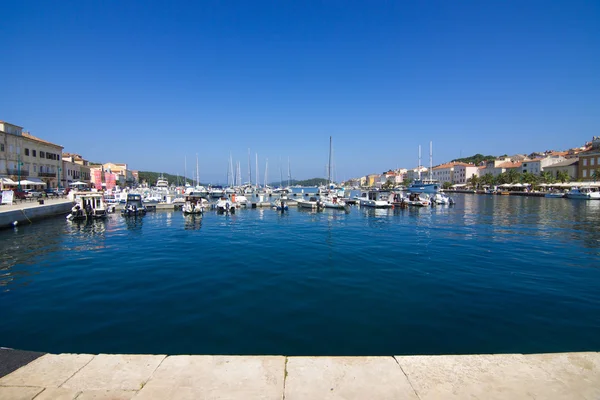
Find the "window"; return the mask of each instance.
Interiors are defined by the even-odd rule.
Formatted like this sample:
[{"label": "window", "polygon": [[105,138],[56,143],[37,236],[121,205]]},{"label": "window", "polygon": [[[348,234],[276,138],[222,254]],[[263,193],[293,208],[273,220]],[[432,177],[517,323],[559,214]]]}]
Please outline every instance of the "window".
[{"label": "window", "polygon": [[583,178],[586,178],[587,176],[587,170],[585,169],[581,172],[583,172]]},{"label": "window", "polygon": [[24,149],[24,154],[27,156],[31,155],[29,153],[29,149],[27,148]]},{"label": "window", "polygon": [[12,153],[13,153],[14,147],[13,149],[13,145],[9,145],[9,152]]},{"label": "window", "polygon": [[37,166],[35,163],[33,166],[33,171],[36,172],[37,172]]},{"label": "window", "polygon": [[590,165],[593,166],[595,165],[595,160],[596,159],[592,158],[590,160]]},{"label": "window", "polygon": [[583,166],[587,166],[588,165],[587,162],[587,158],[584,158],[583,161]]},{"label": "window", "polygon": [[35,157],[37,156],[37,151],[36,150],[32,150],[32,156]]},{"label": "window", "polygon": [[43,151],[39,151],[41,152],[38,154],[40,154],[40,158],[45,158],[45,153]]},{"label": "window", "polygon": [[0,144],[0,151],[4,152],[5,150],[4,144]]}]

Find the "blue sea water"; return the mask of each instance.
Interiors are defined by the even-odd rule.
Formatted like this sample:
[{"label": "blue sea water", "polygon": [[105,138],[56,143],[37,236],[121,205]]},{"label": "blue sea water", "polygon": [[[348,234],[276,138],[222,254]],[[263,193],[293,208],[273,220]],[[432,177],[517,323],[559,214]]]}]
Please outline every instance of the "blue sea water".
[{"label": "blue sea water", "polygon": [[308,212],[292,208],[283,214],[270,209],[247,209],[230,216],[208,212],[203,218],[185,217],[179,212],[156,212],[137,219],[112,215],[106,222],[72,223],[60,217],[0,232],[0,346],[51,352],[201,354],[368,355],[583,351],[600,351],[600,202],[505,196],[455,195],[457,205],[422,209],[374,210],[354,207],[347,213],[335,210]]}]

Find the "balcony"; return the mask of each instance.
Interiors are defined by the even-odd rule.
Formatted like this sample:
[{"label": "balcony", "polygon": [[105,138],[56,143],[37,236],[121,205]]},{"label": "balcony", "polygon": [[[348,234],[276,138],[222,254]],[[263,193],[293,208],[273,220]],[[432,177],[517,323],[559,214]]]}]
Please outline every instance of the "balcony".
[{"label": "balcony", "polygon": [[38,177],[56,177],[56,172],[38,172]]},{"label": "balcony", "polygon": [[22,169],[21,168],[20,173],[18,169],[11,169],[7,168],[6,171],[7,175],[19,176],[20,175],[22,177],[28,177],[29,175],[29,171],[27,170]]}]

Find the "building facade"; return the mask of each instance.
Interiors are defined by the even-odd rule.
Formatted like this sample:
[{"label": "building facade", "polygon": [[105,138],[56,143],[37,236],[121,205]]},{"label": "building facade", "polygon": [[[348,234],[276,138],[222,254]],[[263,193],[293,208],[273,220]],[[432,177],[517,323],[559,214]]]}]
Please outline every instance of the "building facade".
[{"label": "building facade", "polygon": [[468,180],[474,176],[479,177],[480,168],[472,164],[461,163],[455,165],[454,168],[453,184],[466,184]]},{"label": "building facade", "polygon": [[600,180],[600,136],[595,136],[591,143],[591,147],[589,150],[579,153],[578,178],[584,181],[596,181]]},{"label": "building facade", "polygon": [[27,132],[23,132],[23,128],[19,126],[2,121],[0,121],[0,176],[9,178],[16,182],[30,181],[26,186],[39,188],[43,187],[54,188],[58,187],[58,175],[62,165],[62,146],[44,140],[34,136]]},{"label": "building facade", "polygon": [[561,162],[548,166],[544,168],[544,172],[549,172],[555,179],[559,177],[559,173],[562,172],[567,173],[571,180],[575,180],[579,179],[579,173],[578,169],[579,163],[579,158],[575,158],[567,159]]}]

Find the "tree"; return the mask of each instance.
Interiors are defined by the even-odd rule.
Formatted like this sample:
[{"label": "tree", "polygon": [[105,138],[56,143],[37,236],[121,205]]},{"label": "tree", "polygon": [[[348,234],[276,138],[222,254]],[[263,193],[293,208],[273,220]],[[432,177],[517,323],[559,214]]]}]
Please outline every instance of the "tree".
[{"label": "tree", "polygon": [[506,172],[507,176],[508,183],[515,183],[520,180],[520,175],[521,175],[516,169],[512,168]]},{"label": "tree", "polygon": [[452,187],[452,183],[450,182],[443,182],[442,187],[442,188],[446,190],[451,188]]},{"label": "tree", "polygon": [[600,180],[600,168],[598,168],[593,171],[591,176],[594,180],[595,183],[599,178]]},{"label": "tree", "polygon": [[495,178],[491,173],[487,173],[480,178],[480,182],[481,184],[490,186],[494,185],[496,179]]},{"label": "tree", "polygon": [[554,183],[554,179],[551,173],[547,171],[545,171],[540,174],[541,181],[542,181],[545,183]]},{"label": "tree", "polygon": [[390,179],[392,178],[388,178],[384,184],[382,185],[382,189],[390,189],[394,187],[394,182]]},{"label": "tree", "polygon": [[521,181],[524,183],[534,184],[537,183],[538,177],[532,173],[528,172],[521,174]]},{"label": "tree", "polygon": [[472,177],[467,180],[472,186],[475,189],[477,189],[478,186],[480,181],[479,177],[475,174],[473,174]]},{"label": "tree", "polygon": [[567,172],[565,171],[559,171],[557,174],[557,180],[563,183],[571,180],[571,178]]}]

